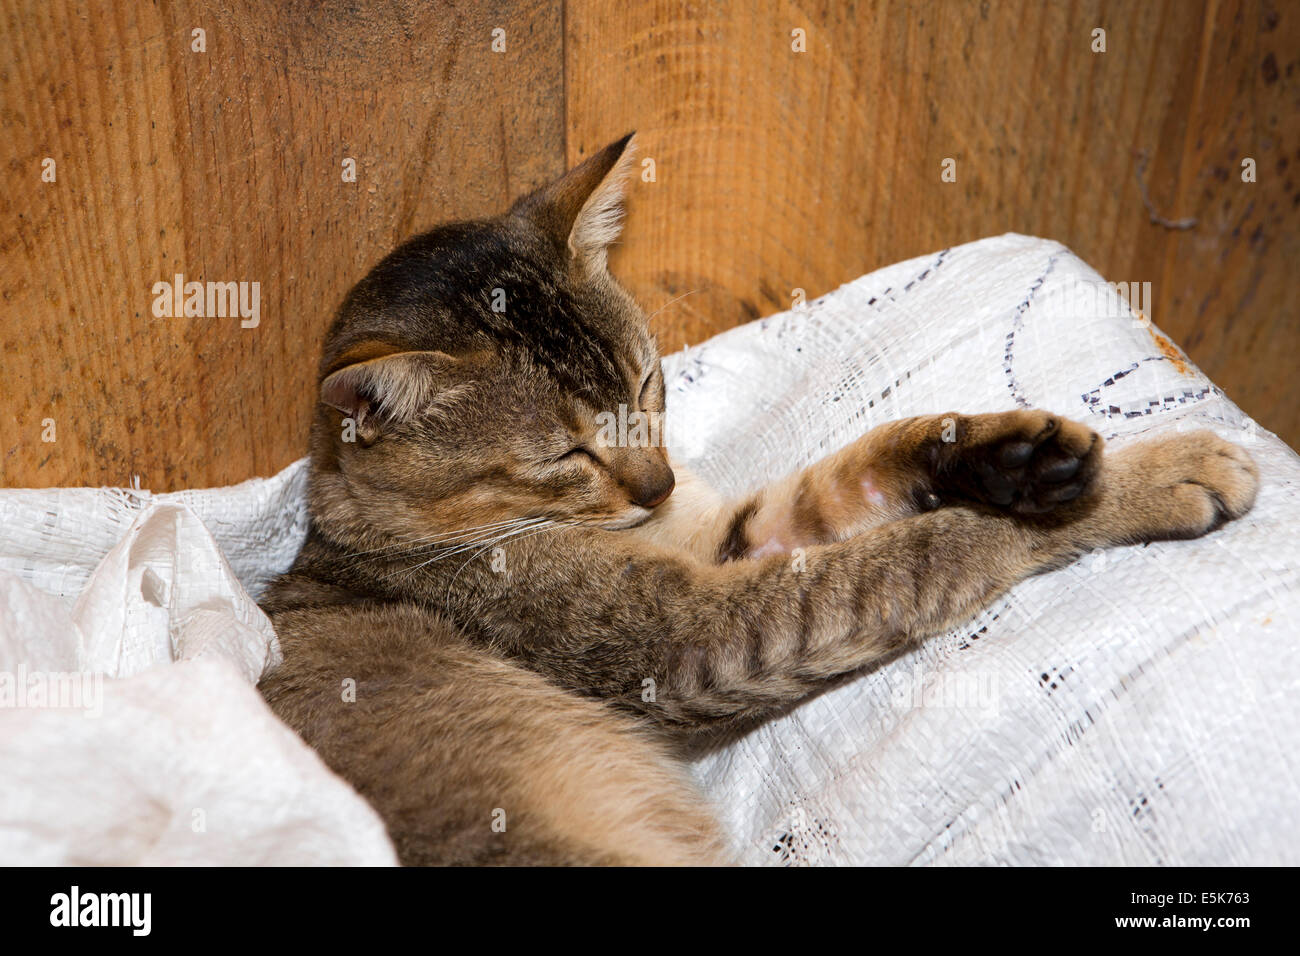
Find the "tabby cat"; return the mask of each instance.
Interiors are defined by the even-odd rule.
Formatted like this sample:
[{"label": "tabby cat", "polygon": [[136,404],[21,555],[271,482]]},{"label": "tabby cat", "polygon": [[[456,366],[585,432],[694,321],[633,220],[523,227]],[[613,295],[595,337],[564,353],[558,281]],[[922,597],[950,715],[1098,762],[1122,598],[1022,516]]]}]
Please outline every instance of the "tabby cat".
[{"label": "tabby cat", "polygon": [[601,441],[602,411],[663,412],[666,386],[646,316],[606,270],[606,250],[619,234],[632,153],[629,135],[493,219],[445,225],[400,245],[349,292],[325,341],[310,460],[310,533],[295,563],[263,597],[285,655],[260,686],[271,707],[378,810],[405,864],[704,864],[728,860],[728,846],[678,758],[723,730],[747,725],[976,612],[1016,583],[1100,547],[1203,535],[1252,507],[1258,470],[1245,452],[1208,432],[1173,435],[1106,454],[1093,430],[1042,411],[923,416],[882,425],[814,466],[736,500],[720,497],[651,444]]}]

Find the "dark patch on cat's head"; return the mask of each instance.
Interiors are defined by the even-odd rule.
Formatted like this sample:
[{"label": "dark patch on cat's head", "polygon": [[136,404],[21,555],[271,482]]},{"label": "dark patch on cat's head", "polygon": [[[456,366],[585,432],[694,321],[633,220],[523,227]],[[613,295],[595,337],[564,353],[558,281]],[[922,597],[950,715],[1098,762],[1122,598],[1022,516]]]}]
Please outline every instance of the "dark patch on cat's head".
[{"label": "dark patch on cat's head", "polygon": [[533,364],[562,387],[603,406],[622,398],[629,360],[642,361],[654,350],[641,315],[631,304],[620,301],[611,279],[569,264],[566,250],[556,247],[540,230],[517,215],[492,220],[449,224],[407,241],[383,260],[350,292],[328,337],[321,377],[351,362],[353,349],[383,342],[394,351],[438,351],[454,356],[489,351]]},{"label": "dark patch on cat's head", "polygon": [[643,313],[606,269],[606,251],[621,229],[623,191],[631,166],[627,136],[493,219],[444,225],[399,245],[350,291],[328,335],[321,363],[321,404],[313,439],[313,509],[317,519],[373,527],[382,519],[391,532],[416,531],[432,522],[463,527],[525,515],[576,517],[616,527],[643,520],[673,486],[664,448],[596,445],[601,415],[662,414],[663,386],[656,346]]}]

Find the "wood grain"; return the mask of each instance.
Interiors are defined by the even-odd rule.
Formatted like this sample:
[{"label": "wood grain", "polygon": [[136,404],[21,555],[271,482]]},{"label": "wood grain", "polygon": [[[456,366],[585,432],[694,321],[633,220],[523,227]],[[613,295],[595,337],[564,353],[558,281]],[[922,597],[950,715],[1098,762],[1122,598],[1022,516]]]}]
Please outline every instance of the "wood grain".
[{"label": "wood grain", "polygon": [[[6,40],[0,94],[6,188],[0,203],[0,369],[13,400],[0,412],[0,482],[7,485],[128,484],[133,476],[155,490],[228,483],[272,473],[304,453],[321,336],[346,288],[396,241],[441,219],[495,212],[515,195],[559,173],[563,167],[562,17],[558,0],[517,3],[501,14],[489,2],[436,6],[412,0],[371,5],[337,2],[88,3],[3,0],[0,10]],[[152,284],[178,273],[190,280],[260,282],[260,325],[244,330],[238,318],[154,318]],[[57,182],[39,180],[44,157],[56,159]],[[343,158],[356,159],[357,182],[343,182]],[[206,53],[191,50],[193,29],[206,30]],[[494,27],[505,29],[506,52],[491,51]],[[54,420],[56,442],[42,442],[45,419]]]},{"label": "wood grain", "polygon": [[[1059,238],[1112,280],[1152,282],[1155,320],[1244,408],[1293,444],[1300,444],[1299,325],[1292,303],[1292,265],[1300,256],[1300,8],[1264,0],[789,2],[782,0],[604,3],[597,0],[531,0],[508,4],[275,0],[0,0],[0,162],[0,368],[12,399],[0,413],[0,485],[140,484],[159,490],[227,483],[274,472],[304,452],[319,341],[344,290],[396,241],[441,219],[487,213],[633,127],[656,174],[634,190],[629,231],[612,265],[655,316],[665,348],[675,349],[789,304],[795,287],[813,297],[886,263],[1009,230]],[[244,330],[235,318],[154,318],[152,284],[179,273],[191,280],[260,282],[261,324]],[[1162,217],[1197,219],[1188,231],[1152,223],[1136,172],[1141,153],[1149,202]],[[1241,183],[1240,161],[1255,158],[1259,181]],[[956,159],[957,183],[940,181],[942,159]],[[1107,30],[1107,52],[1089,50],[1094,27]],[[343,158],[357,160],[357,183],[342,182]],[[57,182],[40,181],[44,158],[57,161]],[[492,28],[505,29],[506,52],[492,52]],[[206,53],[191,50],[193,29],[206,30]],[[793,29],[806,30],[806,53],[791,50]]]},{"label": "wood grain", "polygon": [[[1008,230],[1059,239],[1113,281],[1152,282],[1155,319],[1242,407],[1294,444],[1300,443],[1300,396],[1294,372],[1300,339],[1289,266],[1299,252],[1295,186],[1300,8],[1249,2],[897,2],[800,4],[778,1],[616,5],[573,0],[567,6],[568,153],[571,163],[633,126],[657,177],[634,190],[627,240],[611,259],[614,270],[651,309],[673,301],[655,320],[664,345],[674,349],[770,311],[789,308],[796,287],[813,298],[873,268]],[[1137,179],[1138,154],[1146,155],[1145,181],[1152,205],[1165,219],[1197,218],[1187,232],[1152,223]],[[1241,183],[1240,159],[1257,157],[1259,182]],[[1106,53],[1091,52],[1092,29],[1106,29]],[[957,182],[941,181],[943,159],[956,159]],[[792,50],[794,29],[806,30],[806,53]]]}]

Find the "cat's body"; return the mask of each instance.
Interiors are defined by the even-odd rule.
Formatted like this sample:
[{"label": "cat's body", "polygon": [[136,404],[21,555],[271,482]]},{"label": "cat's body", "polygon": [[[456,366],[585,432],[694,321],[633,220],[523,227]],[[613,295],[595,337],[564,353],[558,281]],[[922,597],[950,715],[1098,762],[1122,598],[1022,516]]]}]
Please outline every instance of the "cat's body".
[{"label": "cat's body", "polygon": [[721,729],[758,719],[973,613],[1017,582],[1096,548],[1161,538],[1195,537],[1250,509],[1258,479],[1248,455],[1209,433],[1175,436],[1105,455],[1091,430],[1039,411],[922,417],[884,425],[813,467],[736,501],[723,500],[653,447],[610,447],[597,442],[599,412],[662,412],[663,380],[644,316],[605,271],[605,248],[617,236],[620,192],[629,162],[624,139],[494,221],[445,227],[400,247],[352,291],[327,339],[312,447],[312,532],[294,567],[264,597],[286,658],[261,684],[271,706],[381,813],[406,863],[701,863],[727,856],[710,816],[673,755]]}]

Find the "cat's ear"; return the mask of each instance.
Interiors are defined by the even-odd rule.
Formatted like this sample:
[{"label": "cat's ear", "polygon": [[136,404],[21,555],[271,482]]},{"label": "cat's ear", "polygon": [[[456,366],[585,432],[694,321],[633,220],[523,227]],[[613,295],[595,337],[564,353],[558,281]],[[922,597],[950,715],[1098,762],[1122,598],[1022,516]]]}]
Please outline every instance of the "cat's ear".
[{"label": "cat's ear", "polygon": [[634,133],[629,133],[617,141],[608,145],[552,183],[521,199],[512,209],[512,213],[527,218],[570,253],[574,259],[593,269],[604,269],[608,246],[618,238],[622,227],[625,193],[634,163]]},{"label": "cat's ear", "polygon": [[437,351],[404,351],[347,364],[326,376],[321,384],[320,399],[354,421],[357,440],[364,446],[373,443],[385,429],[415,417],[454,388],[460,363],[452,356]]}]

